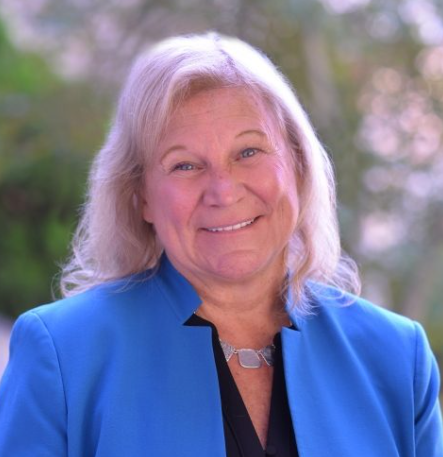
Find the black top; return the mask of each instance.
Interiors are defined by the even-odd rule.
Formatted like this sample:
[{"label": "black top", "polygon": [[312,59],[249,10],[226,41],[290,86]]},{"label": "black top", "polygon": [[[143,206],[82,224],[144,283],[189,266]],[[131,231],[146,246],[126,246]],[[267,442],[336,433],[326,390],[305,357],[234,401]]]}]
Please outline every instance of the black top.
[{"label": "black top", "polygon": [[223,412],[224,428],[227,457],[263,457],[267,456],[288,457],[298,457],[298,453],[288,404],[283,366],[281,339],[279,332],[274,339],[275,351],[273,381],[267,443],[265,451],[262,447],[249,415],[224,356],[219,340],[217,329],[214,325],[198,316],[194,315],[185,324],[192,326],[210,326],[212,330],[212,336],[213,348],[219,381]]}]

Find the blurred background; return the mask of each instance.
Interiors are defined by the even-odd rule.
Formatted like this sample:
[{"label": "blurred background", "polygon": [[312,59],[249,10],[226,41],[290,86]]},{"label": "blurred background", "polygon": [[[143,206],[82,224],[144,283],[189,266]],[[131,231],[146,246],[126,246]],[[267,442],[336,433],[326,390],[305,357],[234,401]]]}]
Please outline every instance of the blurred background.
[{"label": "blurred background", "polygon": [[357,260],[363,276],[363,295],[378,304],[418,320],[425,326],[438,359],[443,359],[443,3],[438,0],[66,0],[0,0],[0,317],[0,374],[7,359],[7,344],[11,322],[23,311],[57,297],[57,272],[67,253],[67,246],[74,230],[84,194],[89,164],[106,134],[118,90],[134,56],[152,42],[174,34],[212,30],[239,37],[264,50],[292,82],[335,163],[340,204],[339,210],[344,248]]}]

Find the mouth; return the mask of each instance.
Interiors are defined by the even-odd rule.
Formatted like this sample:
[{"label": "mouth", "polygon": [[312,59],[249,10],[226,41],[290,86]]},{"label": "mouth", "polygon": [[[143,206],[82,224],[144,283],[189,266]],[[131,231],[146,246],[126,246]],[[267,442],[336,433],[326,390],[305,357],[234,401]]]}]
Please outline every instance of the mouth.
[{"label": "mouth", "polygon": [[250,219],[233,225],[229,225],[225,226],[208,228],[204,228],[204,230],[212,233],[229,232],[231,232],[239,230],[251,225],[252,224],[259,218],[257,217]]}]

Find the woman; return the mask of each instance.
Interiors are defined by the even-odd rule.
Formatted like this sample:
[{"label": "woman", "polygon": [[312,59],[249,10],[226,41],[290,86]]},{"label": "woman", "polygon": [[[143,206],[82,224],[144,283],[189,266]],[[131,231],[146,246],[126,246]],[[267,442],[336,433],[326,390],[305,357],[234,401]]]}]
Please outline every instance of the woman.
[{"label": "woman", "polygon": [[266,455],[316,457],[443,456],[441,417],[438,402],[439,379],[435,361],[421,326],[337,289],[357,290],[359,279],[351,261],[340,257],[332,173],[328,159],[286,80],[262,54],[241,41],[209,34],[174,38],[161,43],[137,61],[123,89],[112,129],[91,170],[89,197],[73,245],[73,257],[62,273],[64,300],[29,311],[19,318],[12,334],[10,362],[0,388],[0,454],[6,456],[104,456],[253,456]]}]

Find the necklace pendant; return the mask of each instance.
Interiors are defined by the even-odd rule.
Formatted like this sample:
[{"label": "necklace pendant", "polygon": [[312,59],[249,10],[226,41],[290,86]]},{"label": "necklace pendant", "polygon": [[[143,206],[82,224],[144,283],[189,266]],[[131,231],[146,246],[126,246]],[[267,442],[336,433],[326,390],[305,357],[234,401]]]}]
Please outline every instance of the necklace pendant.
[{"label": "necklace pendant", "polygon": [[220,339],[219,341],[227,363],[235,353],[238,357],[238,361],[241,367],[249,369],[256,369],[261,367],[264,361],[269,366],[274,366],[274,359],[275,347],[273,343],[263,348],[258,350],[245,348],[237,349],[230,344]]},{"label": "necklace pendant", "polygon": [[260,368],[262,365],[262,360],[256,350],[250,349],[238,349],[237,352],[239,364],[244,368],[253,369]]}]

